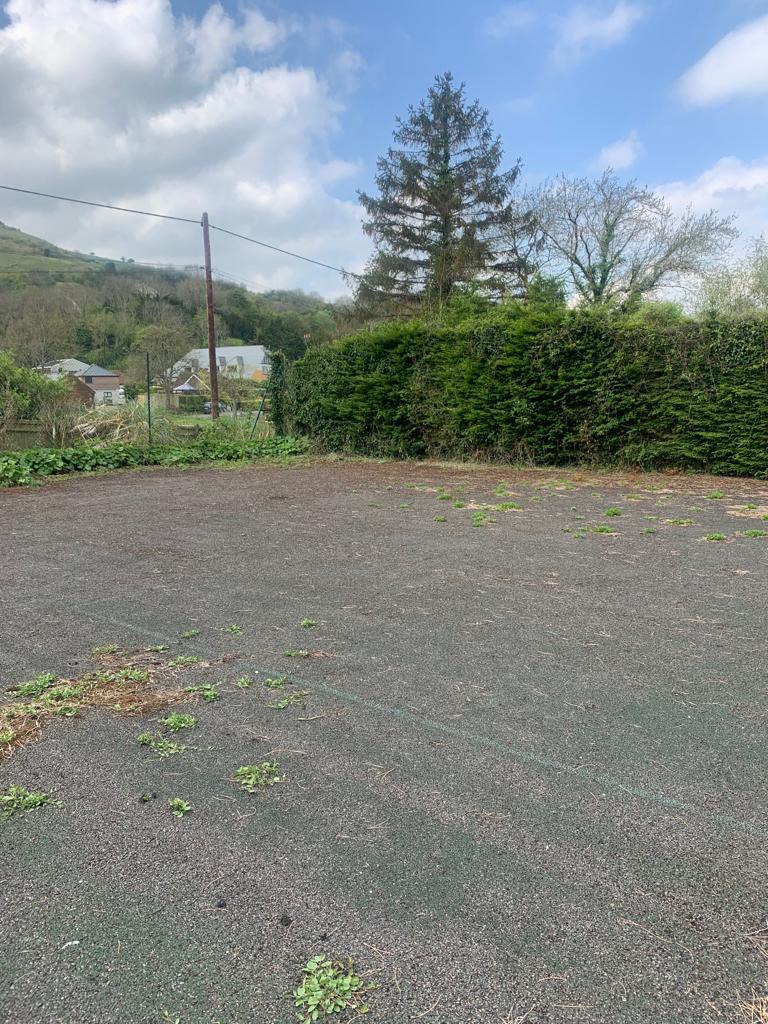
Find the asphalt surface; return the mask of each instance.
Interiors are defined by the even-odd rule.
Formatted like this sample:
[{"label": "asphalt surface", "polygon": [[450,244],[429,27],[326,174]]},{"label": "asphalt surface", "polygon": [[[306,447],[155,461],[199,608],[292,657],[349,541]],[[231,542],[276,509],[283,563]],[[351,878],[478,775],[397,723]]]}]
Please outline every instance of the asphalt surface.
[{"label": "asphalt surface", "polygon": [[[43,488],[0,492],[0,681],[4,689],[43,670],[70,677],[89,670],[92,646],[170,644],[168,655],[197,653],[214,664],[183,670],[183,684],[221,680],[221,699],[194,709],[200,725],[182,738],[194,750],[160,761],[135,741],[153,722],[95,711],[51,723],[41,739],[0,764],[0,789],[14,783],[51,792],[63,803],[0,822],[0,1020],[14,1024],[287,1024],[296,1018],[288,994],[314,953],[348,956],[377,988],[368,1019],[383,1024],[511,1024],[515,1022],[683,1024],[749,1020],[740,1009],[768,979],[767,687],[768,537],[747,537],[744,530],[768,528],[766,482],[685,477],[597,477],[582,473],[341,462],[289,468],[139,472],[53,482]],[[286,781],[250,797],[231,782],[235,767],[277,758]],[[285,691],[234,685],[239,676],[290,675]],[[516,502],[522,509],[486,513],[496,522],[472,526],[476,505]],[[309,689],[306,705],[270,710],[270,700]],[[184,820],[172,818],[166,802],[177,795],[193,804]],[[288,659],[283,651],[299,648],[324,656]],[[604,523],[613,534],[575,532]]]}]

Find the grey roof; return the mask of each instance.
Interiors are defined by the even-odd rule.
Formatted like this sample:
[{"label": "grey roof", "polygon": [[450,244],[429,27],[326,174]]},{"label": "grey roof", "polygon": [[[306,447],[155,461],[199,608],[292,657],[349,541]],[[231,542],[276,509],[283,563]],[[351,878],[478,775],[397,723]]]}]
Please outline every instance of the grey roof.
[{"label": "grey roof", "polygon": [[120,376],[117,372],[113,370],[104,369],[96,364],[91,364],[85,369],[77,373],[77,376]]},{"label": "grey roof", "polygon": [[[264,346],[256,345],[226,346],[228,345],[217,346],[217,359],[225,360],[227,366],[236,366],[238,357],[243,361],[243,368],[247,374],[257,370],[268,373],[270,366],[269,356]],[[172,366],[172,372],[177,375],[191,367],[194,360],[204,370],[208,365],[208,348],[197,348],[189,351]]]}]

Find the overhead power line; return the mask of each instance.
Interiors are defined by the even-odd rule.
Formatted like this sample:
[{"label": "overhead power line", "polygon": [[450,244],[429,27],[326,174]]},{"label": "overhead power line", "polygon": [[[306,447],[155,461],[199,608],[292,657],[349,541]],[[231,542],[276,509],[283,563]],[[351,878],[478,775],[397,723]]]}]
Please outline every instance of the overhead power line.
[{"label": "overhead power line", "polygon": [[20,193],[83,205],[113,210],[168,220],[199,225],[200,220],[123,207],[110,204],[57,195],[5,185],[0,185],[0,189]]},{"label": "overhead power line", "polygon": [[211,223],[210,227],[212,229],[231,236],[257,245],[288,256],[335,272],[347,276],[358,277],[361,276],[341,268],[323,262],[273,245],[251,237],[243,235],[238,233]]},{"label": "overhead power line", "polygon": [[[112,210],[200,226],[200,219],[181,217],[98,202],[6,185],[0,184],[0,189],[13,192],[98,208]],[[261,240],[241,234],[220,226],[210,224],[210,228],[219,232],[287,256],[334,272],[346,277],[361,278],[361,275],[307,256],[287,250]]]}]

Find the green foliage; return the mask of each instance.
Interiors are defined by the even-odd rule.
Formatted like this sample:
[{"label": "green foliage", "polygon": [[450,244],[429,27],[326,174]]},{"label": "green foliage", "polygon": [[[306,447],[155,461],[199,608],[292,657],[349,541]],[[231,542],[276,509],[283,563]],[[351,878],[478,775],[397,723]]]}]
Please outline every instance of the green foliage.
[{"label": "green foliage", "polygon": [[366,1014],[369,1008],[365,1001],[365,993],[377,986],[366,985],[361,977],[354,972],[352,959],[346,962],[335,960],[319,955],[310,959],[303,969],[304,979],[293,993],[294,1005],[299,1009],[298,1018],[300,1024],[312,1024],[348,1010],[359,1016]]},{"label": "green foliage", "polygon": [[183,729],[195,728],[198,719],[192,715],[174,712],[170,712],[165,718],[160,719],[160,724],[170,732],[177,732]]},{"label": "green foliage", "polygon": [[46,793],[39,791],[30,791],[21,786],[13,785],[0,792],[0,820],[8,819],[17,812],[30,811],[48,805],[60,806],[59,802]]},{"label": "green foliage", "polygon": [[20,684],[14,688],[14,692],[20,697],[38,696],[53,686],[56,680],[56,676],[52,673],[41,673],[29,681]]},{"label": "green foliage", "polygon": [[285,697],[270,703],[266,707],[276,710],[284,710],[289,707],[296,706],[303,706],[312,692],[304,690],[288,693]]},{"label": "green foliage", "polygon": [[192,810],[192,805],[181,798],[177,797],[169,799],[169,807],[173,815],[178,818],[182,818]]},{"label": "green foliage", "polygon": [[187,749],[185,745],[177,743],[158,733],[144,732],[137,737],[137,741],[140,745],[148,747],[156,753],[161,758],[166,758],[183,752]]},{"label": "green foliage", "polygon": [[242,766],[235,771],[235,778],[247,792],[252,793],[258,789],[267,787],[283,781],[278,763],[273,760],[263,762],[259,764]]},{"label": "green foliage", "polygon": [[9,353],[0,350],[0,425],[11,423],[19,419],[30,419],[35,417],[44,403],[61,397],[67,392],[67,386],[62,382],[50,380],[33,370],[17,366]]},{"label": "green foliage", "polygon": [[186,692],[200,696],[203,701],[210,703],[216,701],[220,697],[218,686],[214,684],[203,684],[201,685],[188,687]]},{"label": "green foliage", "polygon": [[286,391],[287,428],[332,449],[377,456],[482,457],[509,460],[525,459],[548,465],[578,462],[630,464],[649,469],[669,467],[726,474],[768,475],[768,317],[693,320],[657,307],[629,314],[603,309],[577,309],[509,302],[456,323],[413,321],[387,324],[309,352],[289,369]]},{"label": "green foliage", "polygon": [[286,458],[302,454],[307,450],[303,442],[290,438],[265,437],[247,441],[227,439],[202,435],[196,442],[183,445],[167,445],[148,447],[134,444],[116,443],[99,446],[85,444],[70,449],[30,449],[26,451],[0,454],[0,486],[14,486],[31,484],[35,478],[58,474],[96,471],[148,465],[175,466],[186,466],[209,461],[236,461],[260,458]]}]

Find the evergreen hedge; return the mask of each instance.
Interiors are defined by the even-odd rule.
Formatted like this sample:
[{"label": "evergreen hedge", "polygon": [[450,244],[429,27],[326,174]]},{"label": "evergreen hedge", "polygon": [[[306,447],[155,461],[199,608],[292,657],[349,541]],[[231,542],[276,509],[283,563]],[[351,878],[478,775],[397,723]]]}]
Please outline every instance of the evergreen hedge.
[{"label": "evergreen hedge", "polygon": [[375,455],[526,458],[542,464],[585,462],[768,476],[768,317],[689,319],[670,307],[647,306],[630,316],[604,310],[574,310],[513,303],[451,322],[433,324],[417,321],[389,324],[310,351],[289,369],[283,397],[287,427],[332,449]]}]

